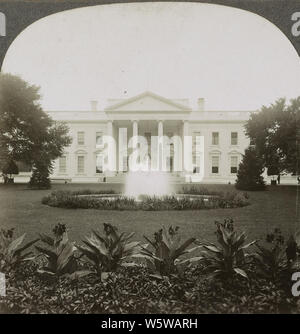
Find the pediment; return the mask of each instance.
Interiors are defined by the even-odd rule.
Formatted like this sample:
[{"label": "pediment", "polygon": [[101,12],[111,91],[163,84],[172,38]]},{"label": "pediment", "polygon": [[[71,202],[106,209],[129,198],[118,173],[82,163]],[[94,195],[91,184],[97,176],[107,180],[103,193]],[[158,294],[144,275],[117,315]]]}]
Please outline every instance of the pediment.
[{"label": "pediment", "polygon": [[107,112],[188,112],[192,110],[187,106],[177,103],[165,98],[155,94],[151,92],[146,92],[108,107],[104,110]]},{"label": "pediment", "polygon": [[86,151],[82,149],[79,149],[74,152],[76,155],[80,155],[80,154],[84,155],[88,153]]},{"label": "pediment", "polygon": [[230,150],[228,154],[233,155],[241,155],[242,153],[236,150]]},{"label": "pediment", "polygon": [[222,151],[217,149],[213,150],[212,150],[208,153],[211,155],[221,155]]}]

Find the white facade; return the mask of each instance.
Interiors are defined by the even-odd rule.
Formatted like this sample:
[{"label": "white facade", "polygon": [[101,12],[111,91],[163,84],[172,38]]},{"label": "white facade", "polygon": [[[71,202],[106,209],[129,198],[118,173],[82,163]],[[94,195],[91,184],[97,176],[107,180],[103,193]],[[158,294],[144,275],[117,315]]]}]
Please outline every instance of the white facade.
[{"label": "white facade", "polygon": [[[177,142],[173,143],[170,161],[170,174],[175,182],[197,182],[226,183],[235,181],[237,168],[245,149],[249,145],[249,141],[244,132],[244,125],[251,113],[247,111],[204,111],[204,99],[198,99],[193,107],[188,99],[167,99],[150,92],[146,92],[132,98],[121,100],[108,100],[108,106],[98,110],[96,101],[92,101],[90,111],[71,112],[67,111],[48,112],[54,120],[66,122],[69,127],[70,134],[73,139],[71,146],[66,149],[64,155],[59,159],[55,163],[52,179],[70,182],[124,182],[125,173],[120,166],[126,166],[126,161],[121,162],[120,149],[120,129],[127,129],[127,144],[133,136],[142,136],[148,140],[152,136],[176,138],[184,144],[185,137],[190,136],[192,145],[189,153],[191,157],[191,169],[187,170],[183,169],[186,158],[183,152],[186,148],[182,145],[177,149]],[[204,146],[201,155],[202,165],[198,166],[195,162],[199,154],[195,146],[197,136],[204,138]],[[115,139],[116,145],[105,145],[104,140],[105,136],[111,136]],[[149,148],[149,160],[153,159],[156,153]],[[104,163],[109,163],[113,170],[104,170]],[[131,144],[137,144],[131,140]],[[108,151],[108,155],[103,154]]]}]

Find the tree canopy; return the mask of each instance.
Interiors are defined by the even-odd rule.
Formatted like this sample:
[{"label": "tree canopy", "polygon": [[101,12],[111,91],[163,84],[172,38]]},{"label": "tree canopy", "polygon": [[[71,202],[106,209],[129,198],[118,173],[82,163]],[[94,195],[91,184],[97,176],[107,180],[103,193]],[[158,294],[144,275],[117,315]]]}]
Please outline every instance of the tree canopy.
[{"label": "tree canopy", "polygon": [[274,175],[283,172],[298,174],[300,173],[299,158],[300,130],[300,97],[291,100],[288,105],[285,99],[280,99],[268,107],[263,106],[258,113],[253,113],[250,118],[245,127],[246,131],[246,135],[250,138],[251,144],[255,145],[258,155],[263,159],[264,167],[268,168],[268,175]]},{"label": "tree canopy", "polygon": [[51,172],[53,160],[61,156],[66,146],[70,145],[71,139],[68,135],[68,129],[65,124],[54,122],[47,113],[43,111],[39,102],[40,98],[39,87],[29,84],[17,76],[9,74],[0,74],[0,152],[1,156],[0,161],[0,168],[4,161],[21,161],[37,169],[43,165],[43,168],[47,167],[48,172]]}]

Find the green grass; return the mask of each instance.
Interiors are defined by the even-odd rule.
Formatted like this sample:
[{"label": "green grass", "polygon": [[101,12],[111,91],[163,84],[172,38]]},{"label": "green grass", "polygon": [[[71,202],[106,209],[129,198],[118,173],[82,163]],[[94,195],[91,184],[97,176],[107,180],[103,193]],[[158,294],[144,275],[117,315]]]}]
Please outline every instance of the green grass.
[{"label": "green grass", "polygon": [[[151,235],[164,224],[169,225],[179,226],[184,237],[193,236],[211,241],[215,239],[214,233],[215,229],[214,221],[226,218],[233,218],[239,230],[245,230],[249,240],[262,237],[276,227],[281,228],[284,233],[292,232],[297,228],[296,209],[296,198],[297,186],[286,186],[268,187],[266,192],[249,192],[251,205],[242,208],[181,211],[110,211],[78,209],[74,210],[51,207],[41,204],[42,197],[49,194],[54,190],[103,189],[119,192],[123,189],[121,185],[98,185],[76,185],[70,184],[68,185],[53,185],[52,190],[28,190],[25,185],[4,186],[0,184],[0,226],[6,228],[15,227],[16,235],[26,232],[28,240],[36,237],[37,232],[49,232],[58,222],[67,224],[70,238],[78,241],[91,231],[91,229],[102,228],[102,223],[107,222],[115,225],[122,231],[128,232],[136,231],[135,239],[142,239],[143,234]],[[222,191],[233,190],[233,185],[204,185],[210,190]],[[298,217],[298,228],[300,228],[300,222]],[[298,213],[300,209],[300,205],[298,202]]]}]

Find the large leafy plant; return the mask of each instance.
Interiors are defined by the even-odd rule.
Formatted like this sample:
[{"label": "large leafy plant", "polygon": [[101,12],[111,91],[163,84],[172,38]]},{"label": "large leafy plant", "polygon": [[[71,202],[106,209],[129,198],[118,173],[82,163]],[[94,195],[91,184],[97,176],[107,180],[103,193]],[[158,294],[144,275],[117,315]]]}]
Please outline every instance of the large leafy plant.
[{"label": "large leafy plant", "polygon": [[299,271],[300,267],[300,262],[299,258],[300,250],[300,235],[299,231],[291,235],[286,243],[281,231],[279,228],[275,228],[273,232],[267,234],[265,241],[265,245],[257,244],[257,251],[255,255],[256,264],[258,269],[258,273],[264,277],[276,282],[281,282],[285,285],[290,282],[291,273]]},{"label": "large leafy plant", "polygon": [[22,244],[25,238],[26,234],[24,234],[17,238],[13,240],[14,229],[10,229],[6,230],[4,229],[0,229],[0,271],[6,272],[19,266],[23,262],[34,259],[33,253],[31,251],[27,251],[33,244],[39,240],[39,239],[34,240],[22,246]]},{"label": "large leafy plant", "polygon": [[233,220],[231,219],[225,219],[223,223],[216,222],[217,229],[216,234],[218,244],[196,242],[205,248],[202,252],[203,257],[201,260],[205,265],[205,270],[209,275],[210,278],[231,279],[236,275],[248,278],[245,268],[248,263],[247,259],[250,254],[246,254],[245,250],[257,242],[255,240],[245,245],[246,237],[245,233],[238,234],[234,227]]},{"label": "large leafy plant", "polygon": [[187,255],[197,250],[199,246],[188,248],[197,239],[193,238],[188,238],[185,242],[181,243],[181,236],[179,233],[179,228],[177,227],[173,228],[171,225],[167,230],[164,226],[159,231],[154,233],[154,241],[145,236],[144,237],[152,247],[152,249],[144,248],[141,253],[146,258],[147,264],[150,270],[157,275],[162,276],[169,276],[173,274],[182,274],[184,267],[192,262],[198,261],[201,257],[187,257],[179,259],[181,257],[186,254]]},{"label": "large leafy plant", "polygon": [[278,228],[274,228],[274,232],[267,234],[265,242],[269,245],[263,245],[259,243],[256,244],[257,251],[254,255],[256,262],[258,275],[259,274],[263,276],[274,281],[281,277],[284,272],[287,268],[287,262],[285,244],[284,238]]},{"label": "large leafy plant", "polygon": [[75,255],[76,248],[74,242],[69,242],[66,226],[63,224],[57,224],[53,230],[53,238],[45,234],[39,234],[41,241],[48,247],[35,246],[38,251],[45,257],[47,261],[47,265],[38,270],[38,273],[45,276],[59,276],[67,274],[71,274],[75,272],[77,268],[77,261]]},{"label": "large leafy plant", "polygon": [[104,223],[103,235],[96,231],[92,231],[92,235],[83,240],[84,246],[77,246],[80,251],[90,260],[94,268],[94,272],[101,277],[103,273],[116,271],[121,266],[130,266],[135,264],[131,262],[126,262],[131,258],[140,256],[140,252],[142,248],[141,242],[135,241],[128,241],[133,237],[134,233],[127,234],[125,233],[119,233],[116,227],[109,224]]}]

